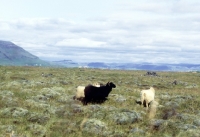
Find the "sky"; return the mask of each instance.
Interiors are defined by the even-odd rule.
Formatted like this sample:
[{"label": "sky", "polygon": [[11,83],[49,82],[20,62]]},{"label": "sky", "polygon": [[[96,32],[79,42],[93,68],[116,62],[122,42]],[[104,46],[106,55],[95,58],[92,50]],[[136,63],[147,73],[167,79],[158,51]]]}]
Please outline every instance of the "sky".
[{"label": "sky", "polygon": [[0,0],[0,40],[10,41],[23,48],[41,59],[50,61],[67,60],[71,60],[75,62],[98,62],[131,63],[140,63],[144,62],[153,63],[185,63],[200,64],[200,0]]}]

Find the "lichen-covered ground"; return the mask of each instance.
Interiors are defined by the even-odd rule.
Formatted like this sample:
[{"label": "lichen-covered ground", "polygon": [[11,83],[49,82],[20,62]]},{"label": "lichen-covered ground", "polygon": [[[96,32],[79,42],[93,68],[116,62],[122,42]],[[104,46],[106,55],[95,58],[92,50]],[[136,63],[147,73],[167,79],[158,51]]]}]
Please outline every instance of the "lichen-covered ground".
[{"label": "lichen-covered ground", "polygon": [[[145,75],[146,71],[107,70],[93,69],[71,68],[53,68],[31,67],[10,67],[0,66],[0,137],[7,137],[12,135],[16,137],[76,137],[93,136],[120,137],[152,137],[172,137],[200,137],[200,131],[200,73],[188,72],[156,72],[157,76]],[[106,83],[111,80],[117,86],[109,95],[108,100],[101,104],[90,104],[83,106],[81,102],[73,99],[78,85],[86,86],[95,82]],[[135,102],[139,101],[140,91],[148,88],[154,84],[156,94],[155,100],[159,103],[156,109],[156,113],[154,117],[149,119],[150,112]],[[176,78],[177,85],[172,84]]]}]

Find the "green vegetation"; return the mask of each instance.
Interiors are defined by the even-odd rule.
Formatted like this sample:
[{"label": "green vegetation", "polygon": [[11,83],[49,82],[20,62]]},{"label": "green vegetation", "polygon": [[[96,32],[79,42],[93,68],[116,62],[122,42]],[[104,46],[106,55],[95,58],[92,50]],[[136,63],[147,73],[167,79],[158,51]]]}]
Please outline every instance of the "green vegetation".
[{"label": "green vegetation", "polygon": [[[154,137],[195,137],[200,136],[200,91],[199,87],[200,83],[200,73],[184,72],[157,72],[158,76],[144,76],[145,71],[104,70],[96,69],[62,68],[28,67],[12,67],[0,66],[0,137],[7,137],[13,133],[18,137],[41,137],[78,137],[87,136],[96,137],[100,136],[119,137],[139,137],[137,136]],[[95,82],[106,83],[111,80],[117,86],[110,94],[107,101],[102,104],[90,104],[84,107],[81,102],[72,99],[76,91],[76,86],[91,84]],[[135,102],[140,99],[140,90],[148,88],[154,84],[156,94],[156,100],[159,104],[154,119],[148,119],[148,110]],[[176,79],[177,85],[171,83]]]}]

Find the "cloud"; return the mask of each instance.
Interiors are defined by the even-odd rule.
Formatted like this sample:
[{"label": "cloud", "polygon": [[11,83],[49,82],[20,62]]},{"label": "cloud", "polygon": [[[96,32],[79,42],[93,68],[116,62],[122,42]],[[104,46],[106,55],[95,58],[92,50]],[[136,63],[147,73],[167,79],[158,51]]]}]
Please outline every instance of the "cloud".
[{"label": "cloud", "polygon": [[146,0],[138,1],[126,0],[128,1],[114,1],[107,3],[113,6],[106,5],[104,12],[102,6],[99,13],[94,12],[88,15],[84,16],[81,15],[88,14],[91,9],[88,9],[86,13],[77,14],[78,11],[70,14],[76,14],[76,17],[70,16],[59,18],[52,17],[38,18],[20,18],[9,20],[0,20],[0,36],[2,40],[7,40],[12,41],[26,50],[39,57],[46,60],[53,60],[70,59],[76,61],[93,61],[116,62],[151,62],[166,63],[177,62],[200,63],[199,58],[200,49],[198,43],[200,43],[200,2],[193,0],[189,1],[183,0],[175,0],[163,1],[153,0],[150,2]]},{"label": "cloud", "polygon": [[62,46],[77,47],[86,47],[84,48],[88,47],[92,47],[92,48],[104,46],[106,43],[107,42],[96,41],[85,38],[80,38],[76,39],[65,39],[61,41],[59,41],[54,45],[57,46]]}]

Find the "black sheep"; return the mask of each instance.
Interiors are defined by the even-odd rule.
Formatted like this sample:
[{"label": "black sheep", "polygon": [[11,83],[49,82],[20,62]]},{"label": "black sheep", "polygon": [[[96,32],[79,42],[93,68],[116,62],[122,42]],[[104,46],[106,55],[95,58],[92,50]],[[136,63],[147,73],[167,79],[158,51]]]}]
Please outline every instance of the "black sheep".
[{"label": "black sheep", "polygon": [[85,87],[84,91],[85,97],[83,101],[83,104],[86,105],[87,105],[88,102],[95,102],[102,103],[100,102],[105,101],[109,94],[112,90],[112,88],[114,88],[117,86],[111,82],[109,82],[104,86],[98,87],[92,86],[94,85],[89,85]]}]

